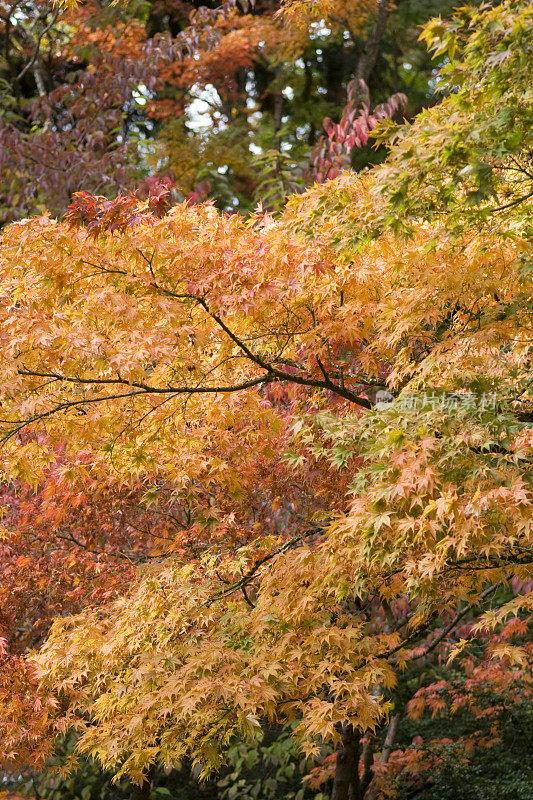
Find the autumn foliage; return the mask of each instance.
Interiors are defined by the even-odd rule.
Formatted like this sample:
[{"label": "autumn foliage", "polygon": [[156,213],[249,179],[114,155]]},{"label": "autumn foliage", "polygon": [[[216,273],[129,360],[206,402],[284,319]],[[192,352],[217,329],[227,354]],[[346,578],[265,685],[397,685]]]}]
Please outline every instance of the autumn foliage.
[{"label": "autumn foliage", "polygon": [[[61,220],[46,213],[3,228],[0,255],[0,426],[3,487],[0,728],[5,769],[42,768],[60,736],[76,733],[76,753],[62,765],[65,772],[81,754],[143,785],[157,767],[171,771],[190,761],[204,778],[221,767],[234,743],[256,743],[269,727],[283,728],[306,756],[304,786],[331,792],[333,800],[390,797],[422,787],[451,749],[458,764],[498,741],[507,715],[531,697],[532,542],[531,209],[531,5],[524,1],[460,9],[448,22],[434,20],[422,34],[433,53],[448,55],[439,79],[455,89],[408,124],[397,119],[407,100],[399,93],[372,110],[363,74],[352,82],[339,124],[328,120],[310,163],[317,182],[270,213],[260,207],[247,216],[219,211],[214,201],[177,202],[171,183],[148,182],[143,199],[128,191],[113,198],[78,190]],[[242,69],[286,16],[296,39],[310,30],[309,5],[294,2],[264,16],[229,4],[222,12],[197,12],[160,79],[178,88],[218,79],[230,98],[236,90],[224,71],[232,58]],[[352,17],[369,26],[362,66],[388,3],[318,3],[311,12],[353,32]],[[451,719],[467,713],[470,727],[456,736],[400,738],[427,714]],[[384,163],[361,174],[340,170],[371,135],[390,148]]]}]

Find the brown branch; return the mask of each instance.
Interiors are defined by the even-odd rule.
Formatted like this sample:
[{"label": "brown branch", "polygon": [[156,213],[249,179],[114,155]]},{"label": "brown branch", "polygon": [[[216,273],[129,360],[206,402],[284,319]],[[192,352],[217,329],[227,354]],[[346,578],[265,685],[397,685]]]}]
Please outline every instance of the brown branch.
[{"label": "brown branch", "polygon": [[[145,383],[136,381],[131,382],[120,378],[113,379],[95,378],[83,378],[76,376],[67,376],[56,373],[46,373],[22,368],[18,369],[18,373],[23,376],[50,378],[61,381],[85,385],[121,385],[130,386],[141,390],[140,394],[185,394],[208,393],[229,393],[242,390],[265,383],[271,382],[274,378],[267,376],[263,376],[236,384],[224,386],[179,386],[155,387]],[[94,400],[104,400],[109,398],[103,397]]]},{"label": "brown branch", "polygon": [[109,395],[103,398],[92,398],[80,400],[64,402],[57,405],[52,409],[25,420],[0,420],[0,423],[17,426],[0,438],[0,444],[3,444],[32,423],[48,418],[55,414],[68,409],[83,406],[83,405],[110,399],[120,399],[145,394],[138,391],[113,395]]},{"label": "brown branch", "polygon": [[[452,620],[431,643],[425,648],[423,652],[409,657],[409,661],[416,660],[424,657],[434,650],[445,638],[465,615],[477,606],[498,588],[502,585],[500,580],[499,582],[487,588],[474,600],[470,603],[466,605],[464,609],[457,613]],[[376,658],[384,658],[388,659],[404,648],[413,639],[426,632],[428,628],[428,624],[415,631],[401,643],[390,650],[379,653],[374,656]]]},{"label": "brown branch", "polygon": [[52,28],[58,17],[61,10],[59,4],[54,13],[50,22],[45,27],[40,34],[37,39],[32,57],[15,79],[15,83],[19,83],[28,70],[32,68],[36,61],[39,55],[40,47],[42,40],[48,31]]},{"label": "brown branch", "polygon": [[397,712],[390,720],[380,758],[380,762],[384,764],[388,762],[396,736],[401,715]]},{"label": "brown branch", "polygon": [[506,204],[493,208],[488,208],[487,210],[493,213],[508,209],[528,200],[529,198],[533,197],[533,190],[526,195],[520,197]]},{"label": "brown branch", "polygon": [[332,391],[353,403],[367,409],[372,408],[372,404],[366,399],[360,397],[354,393],[339,385],[334,383],[328,378],[323,381],[301,376],[293,375],[277,368],[252,351],[226,324],[219,316],[210,310],[204,298],[194,298],[205,310],[209,315],[221,328],[226,334],[252,362],[259,366],[273,376],[280,380],[290,382],[301,385],[325,389]]},{"label": "brown branch", "polygon": [[[5,443],[18,433],[33,423],[49,418],[55,414],[74,408],[81,408],[88,404],[100,403],[111,400],[142,396],[149,394],[161,394],[188,395],[202,393],[232,393],[270,382],[274,379],[268,375],[234,385],[218,387],[184,387],[158,388],[139,383],[129,383],[125,381],[103,379],[99,380],[80,379],[63,376],[58,376],[57,379],[76,383],[93,384],[121,384],[134,386],[139,390],[117,394],[110,394],[99,397],[93,397],[59,403],[51,409],[26,420],[12,420],[0,419],[0,423],[15,426],[0,438],[0,445]],[[53,374],[46,374],[30,371],[21,374],[39,377],[53,377]]]},{"label": "brown branch", "polygon": [[251,568],[237,581],[232,584],[225,590],[209,598],[204,605],[209,606],[218,601],[246,588],[256,576],[261,568],[272,560],[277,556],[286,552],[299,542],[310,536],[319,533],[322,529],[317,525],[308,530],[291,538],[281,546],[255,562]]}]

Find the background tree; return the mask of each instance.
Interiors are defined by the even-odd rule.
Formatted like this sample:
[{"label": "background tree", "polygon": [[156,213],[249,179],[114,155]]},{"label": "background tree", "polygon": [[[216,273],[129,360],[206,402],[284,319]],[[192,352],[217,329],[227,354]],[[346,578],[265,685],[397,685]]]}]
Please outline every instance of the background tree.
[{"label": "background tree", "polygon": [[[54,214],[63,214],[73,193],[82,190],[114,196],[120,191],[140,186],[146,176],[158,175],[194,201],[211,195],[221,209],[249,210],[261,199],[261,186],[273,176],[283,187],[280,203],[295,185],[283,179],[283,159],[287,157],[301,174],[308,173],[310,154],[322,132],[323,118],[339,119],[346,104],[348,83],[362,79],[368,84],[373,108],[399,92],[408,96],[407,116],[435,102],[432,66],[425,47],[417,41],[420,26],[437,11],[446,12],[448,5],[408,0],[397,3],[354,0],[350,3],[305,4],[260,2],[252,7],[225,2],[222,6],[180,2],[101,4],[89,0],[71,10],[45,2],[27,3],[11,0],[2,4],[0,21],[2,114],[0,120],[0,219],[3,223],[48,209]],[[375,151],[367,144],[353,150],[353,164],[357,169],[384,157],[385,147]],[[351,97],[352,106],[358,108],[359,98]]]},{"label": "background tree", "polygon": [[82,186],[96,192],[104,190],[112,195],[131,186],[139,174],[138,148],[147,132],[147,121],[142,112],[143,93],[154,86],[156,54],[146,39],[143,26],[129,11],[97,6],[99,13],[97,22],[91,12],[96,7],[89,3],[70,11],[49,3],[21,3],[17,1],[3,3],[0,36],[3,57],[0,63],[0,82],[2,112],[0,118],[0,219],[5,222],[47,209],[56,214],[63,213],[73,193]]}]

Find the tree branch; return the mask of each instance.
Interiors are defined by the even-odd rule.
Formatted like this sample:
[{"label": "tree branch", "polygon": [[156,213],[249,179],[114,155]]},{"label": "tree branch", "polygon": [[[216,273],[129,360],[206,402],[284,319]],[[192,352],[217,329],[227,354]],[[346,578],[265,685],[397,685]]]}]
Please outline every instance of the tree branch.
[{"label": "tree branch", "polygon": [[385,31],[388,16],[390,9],[390,4],[389,0],[379,0],[377,15],[373,28],[365,44],[363,52],[358,62],[355,77],[360,80],[367,82],[376,62],[379,50],[379,45]]},{"label": "tree branch", "polygon": [[[271,561],[277,556],[286,552],[299,542],[310,536],[322,532],[320,526],[316,526],[291,538],[281,546],[255,562],[251,568],[239,580],[232,584],[225,590],[209,598],[206,602],[207,607],[218,601],[246,588],[255,577],[263,566]],[[250,605],[249,599],[245,597]]]}]

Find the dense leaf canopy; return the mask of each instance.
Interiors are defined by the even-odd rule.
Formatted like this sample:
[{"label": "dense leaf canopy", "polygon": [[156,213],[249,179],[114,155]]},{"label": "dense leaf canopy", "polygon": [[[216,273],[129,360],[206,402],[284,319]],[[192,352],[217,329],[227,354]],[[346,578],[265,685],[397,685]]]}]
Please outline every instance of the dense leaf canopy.
[{"label": "dense leaf canopy", "polygon": [[[212,202],[171,204],[167,187],[148,190],[146,201],[123,193],[113,200],[79,191],[62,221],[46,214],[5,227],[0,254],[0,407],[1,463],[6,484],[5,545],[9,565],[39,564],[43,610],[6,641],[1,729],[10,763],[43,763],[56,736],[74,730],[79,737],[77,749],[141,783],[157,763],[170,771],[189,758],[203,775],[220,766],[234,742],[255,741],[265,726],[289,723],[307,756],[322,758],[324,748],[336,749],[333,800],[377,786],[387,769],[399,714],[465,708],[481,719],[489,682],[504,708],[518,706],[531,691],[532,529],[533,516],[531,326],[531,229],[532,11],[530,2],[506,2],[463,9],[427,25],[423,36],[436,57],[447,56],[438,78],[449,94],[402,126],[386,121],[374,134],[391,148],[382,164],[362,173],[347,171],[290,198],[278,213],[226,214]],[[308,4],[286,3],[280,16],[241,13],[231,8],[214,22],[224,31],[211,54],[287,17],[307,37],[315,20],[338,18],[337,3]],[[334,136],[393,115],[404,101],[396,95],[387,112],[349,104]],[[69,568],[76,579],[63,604],[50,588],[53,568],[65,583]],[[6,573],[22,599],[36,590],[10,566]],[[11,598],[0,625],[20,626],[21,604]],[[388,3],[379,3],[359,63],[364,59]],[[384,730],[381,766],[364,753]],[[457,671],[437,685],[426,678],[447,665]],[[423,770],[416,748],[399,764]],[[58,541],[70,542],[64,558],[56,555]],[[349,15],[342,24],[358,42]],[[354,82],[351,93],[365,92],[365,82]]]}]

